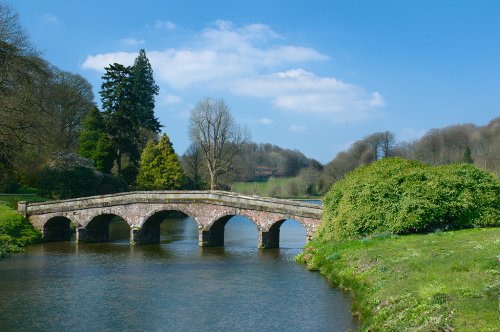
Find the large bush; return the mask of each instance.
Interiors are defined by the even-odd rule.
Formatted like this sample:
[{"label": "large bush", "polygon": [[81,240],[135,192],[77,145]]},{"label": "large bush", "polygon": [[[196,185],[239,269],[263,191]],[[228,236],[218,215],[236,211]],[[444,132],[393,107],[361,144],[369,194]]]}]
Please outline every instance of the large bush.
[{"label": "large bush", "polygon": [[439,229],[453,229],[473,227],[498,226],[500,222],[500,184],[494,176],[470,164],[456,164],[433,167],[416,161],[410,161],[397,158],[386,158],[365,166],[361,167],[350,173],[342,180],[333,185],[325,197],[323,220],[317,235],[318,239],[331,240],[352,239],[381,233],[402,234],[424,232]]},{"label": "large bush", "polygon": [[40,188],[40,193],[44,196],[60,199],[64,199],[114,193],[127,191],[128,187],[124,180],[115,176],[97,171],[93,165],[93,161],[73,153],[61,153],[54,156],[53,160],[40,173],[38,177],[38,188]]},{"label": "large bush", "polygon": [[75,167],[75,168],[60,170],[56,169],[46,168],[40,173],[38,184],[42,195],[59,199],[64,199],[122,192],[128,189],[126,183],[121,179],[108,174],[104,174],[85,167]]}]

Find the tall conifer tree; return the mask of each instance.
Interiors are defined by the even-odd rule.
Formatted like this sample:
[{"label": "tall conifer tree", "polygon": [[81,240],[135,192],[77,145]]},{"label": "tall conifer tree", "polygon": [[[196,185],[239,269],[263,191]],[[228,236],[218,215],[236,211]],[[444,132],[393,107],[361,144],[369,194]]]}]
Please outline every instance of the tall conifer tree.
[{"label": "tall conifer tree", "polygon": [[106,72],[102,78],[103,80],[100,92],[106,127],[116,154],[116,163],[118,175],[122,175],[122,166],[123,158],[126,154],[132,162],[137,161],[138,121],[137,115],[134,111],[132,93],[132,86],[130,78],[131,68],[116,63],[105,68]]},{"label": "tall conifer tree", "polygon": [[159,92],[159,88],[155,83],[153,76],[153,71],[147,57],[144,49],[141,49],[134,62],[131,73],[132,86],[132,90],[134,98],[134,106],[138,119],[140,127],[152,131],[157,134],[160,132],[161,125],[156,117],[154,113],[155,103],[155,97]]},{"label": "tall conifer tree", "polygon": [[159,89],[154,80],[151,66],[144,50],[141,49],[135,61],[133,66],[129,67],[116,63],[105,68],[106,72],[102,78],[103,82],[100,91],[106,128],[112,144],[115,150],[116,162],[116,172],[130,184],[136,180],[141,150],[143,149],[147,140],[152,137],[156,138],[162,127],[154,113],[155,103],[155,97],[158,93]]}]

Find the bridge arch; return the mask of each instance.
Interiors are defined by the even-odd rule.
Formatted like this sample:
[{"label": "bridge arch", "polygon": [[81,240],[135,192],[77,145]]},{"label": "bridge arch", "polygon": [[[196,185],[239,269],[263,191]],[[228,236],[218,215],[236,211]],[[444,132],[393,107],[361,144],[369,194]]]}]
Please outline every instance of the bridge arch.
[{"label": "bridge arch", "polygon": [[269,228],[268,235],[268,239],[267,248],[276,248],[280,247],[281,237],[282,233],[281,230],[281,226],[285,223],[291,222],[294,224],[299,224],[303,228],[305,241],[307,242],[307,226],[301,221],[294,218],[284,218],[276,220],[272,224]]},{"label": "bridge arch", "polygon": [[195,212],[187,206],[178,204],[179,205],[172,206],[168,205],[155,208],[148,212],[141,221],[139,225],[142,228],[146,222],[157,214],[167,212],[167,213],[176,212],[180,212],[189,217],[193,219],[194,219],[200,229],[202,225],[198,219],[199,219]]},{"label": "bridge arch", "polygon": [[104,212],[94,215],[90,218],[84,223],[84,227],[77,228],[76,233],[76,238],[77,242],[105,242],[109,241],[109,225],[113,220],[118,218],[124,222],[130,227],[130,222],[125,218],[118,214],[107,212]]},{"label": "bridge arch", "polygon": [[62,216],[54,216],[50,218],[43,224],[42,231],[44,241],[50,242],[59,241],[71,241],[71,224],[77,224],[69,218],[61,215]]},{"label": "bridge arch", "polygon": [[229,209],[215,215],[211,220],[208,226],[200,231],[200,246],[224,246],[224,241],[225,227],[229,220],[235,216],[240,216],[244,217],[254,224],[259,232],[261,231],[261,224],[256,220],[254,215],[248,211],[240,209]]},{"label": "bridge arch", "polygon": [[136,228],[132,230],[132,234],[133,238],[130,240],[134,243],[139,243],[143,244],[150,243],[160,243],[160,227],[162,222],[169,216],[176,213],[179,213],[194,220],[196,223],[199,230],[201,225],[192,211],[184,206],[166,206],[154,209],[144,217],[140,224],[140,228]]}]

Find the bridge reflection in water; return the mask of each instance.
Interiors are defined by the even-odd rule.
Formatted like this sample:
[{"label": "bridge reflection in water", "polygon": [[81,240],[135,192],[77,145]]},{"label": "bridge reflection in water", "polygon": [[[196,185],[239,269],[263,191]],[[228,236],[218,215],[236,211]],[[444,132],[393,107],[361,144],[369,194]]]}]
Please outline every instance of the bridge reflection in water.
[{"label": "bridge reflection in water", "polygon": [[169,216],[179,214],[191,217],[198,225],[198,244],[202,247],[213,247],[224,246],[224,232],[226,224],[233,216],[244,216],[255,224],[259,233],[258,248],[279,248],[280,227],[288,219],[294,219],[305,227],[307,240],[312,238],[321,218],[322,207],[318,205],[289,200],[266,198],[219,191],[156,191],[152,192],[134,192],[67,200],[38,203],[19,202],[18,210],[29,218],[33,225],[41,230],[45,241],[69,241],[71,234],[70,228],[72,224],[76,229],[76,239],[77,243],[94,242],[109,242],[109,224],[114,220],[121,219],[130,226],[130,244],[160,243],[160,224]]}]

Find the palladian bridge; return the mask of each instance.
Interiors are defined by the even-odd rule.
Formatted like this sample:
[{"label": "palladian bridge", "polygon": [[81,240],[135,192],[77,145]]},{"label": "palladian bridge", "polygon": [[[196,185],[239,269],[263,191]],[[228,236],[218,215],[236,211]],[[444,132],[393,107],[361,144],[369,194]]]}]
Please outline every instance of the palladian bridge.
[{"label": "palladian bridge", "polygon": [[199,230],[199,246],[224,246],[224,228],[230,218],[237,215],[244,216],[256,224],[259,234],[259,248],[279,248],[280,226],[288,219],[292,219],[302,224],[306,231],[307,241],[312,238],[320,222],[322,211],[322,206],[297,201],[249,196],[234,193],[218,191],[150,191],[146,192],[132,192],[55,201],[32,203],[18,202],[18,211],[27,217],[34,226],[41,230],[43,237],[46,241],[61,241],[70,240],[72,223],[76,229],[76,243],[95,242],[105,242],[109,240],[109,224],[112,218],[121,217],[130,226],[130,244],[156,243],[160,242],[160,224],[171,212],[180,212],[195,220]]}]

